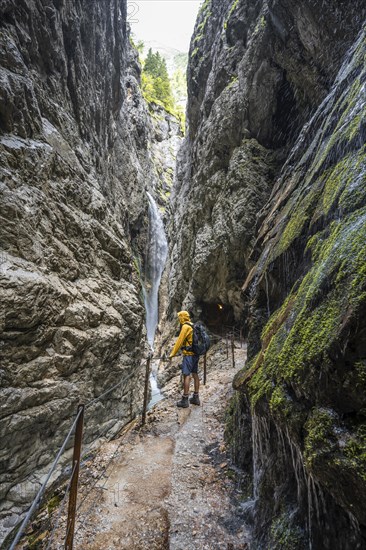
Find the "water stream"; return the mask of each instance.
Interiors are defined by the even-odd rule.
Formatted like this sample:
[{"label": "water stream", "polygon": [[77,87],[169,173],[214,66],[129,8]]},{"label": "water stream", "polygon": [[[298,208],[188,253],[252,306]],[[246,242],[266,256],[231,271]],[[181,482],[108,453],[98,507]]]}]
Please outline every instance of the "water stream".
[{"label": "water stream", "polygon": [[[160,212],[154,199],[148,191],[147,194],[149,205],[149,221],[148,244],[146,259],[146,263],[145,280],[143,285],[146,314],[146,319],[147,339],[152,351],[154,350],[154,344],[155,334],[159,319],[158,302],[158,295],[161,278],[167,256],[168,246],[164,227]],[[149,408],[159,401],[163,398],[157,383],[157,374],[159,363],[159,359],[153,359],[150,378],[151,390],[151,400],[149,404]]]}]

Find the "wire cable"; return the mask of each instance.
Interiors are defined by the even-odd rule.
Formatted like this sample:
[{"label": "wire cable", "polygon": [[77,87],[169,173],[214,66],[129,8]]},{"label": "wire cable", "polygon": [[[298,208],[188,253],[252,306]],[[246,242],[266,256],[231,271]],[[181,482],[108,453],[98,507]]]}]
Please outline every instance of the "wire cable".
[{"label": "wire cable", "polygon": [[42,497],[44,493],[49,480],[57,465],[63,453],[70,438],[78,420],[82,411],[80,410],[77,415],[58,453],[46,478],[39,490],[18,531],[15,538],[10,546],[9,550],[14,550],[22,535],[32,515],[35,510],[39,505]]},{"label": "wire cable", "polygon": [[123,380],[121,381],[104,392],[101,395],[85,404],[85,409],[89,408],[90,406],[99,401],[104,397],[110,393],[115,389],[127,381],[125,380]]}]

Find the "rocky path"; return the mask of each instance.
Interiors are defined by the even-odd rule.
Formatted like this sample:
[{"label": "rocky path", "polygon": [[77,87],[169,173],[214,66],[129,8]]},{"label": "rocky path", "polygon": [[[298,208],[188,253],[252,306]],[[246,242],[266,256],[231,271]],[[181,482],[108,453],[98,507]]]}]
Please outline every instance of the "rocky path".
[{"label": "rocky path", "polygon": [[[235,472],[230,466],[223,439],[225,406],[232,392],[231,382],[236,369],[232,369],[230,359],[226,359],[226,352],[218,344],[208,358],[208,382],[201,392],[202,406],[183,410],[176,407],[175,402],[180,393],[178,376],[168,383],[165,389],[166,398],[149,413],[147,425],[141,430],[136,427],[120,438],[105,444],[94,460],[88,463],[82,474],[79,500],[81,504],[76,529],[75,548],[79,550],[156,549],[184,550],[190,548],[213,550],[237,550],[248,548],[248,534],[244,526],[242,509],[240,504],[243,497],[235,479]],[[62,548],[65,519],[63,516],[52,548]],[[236,350],[236,364],[239,369],[245,359],[245,350],[238,346]]]}]

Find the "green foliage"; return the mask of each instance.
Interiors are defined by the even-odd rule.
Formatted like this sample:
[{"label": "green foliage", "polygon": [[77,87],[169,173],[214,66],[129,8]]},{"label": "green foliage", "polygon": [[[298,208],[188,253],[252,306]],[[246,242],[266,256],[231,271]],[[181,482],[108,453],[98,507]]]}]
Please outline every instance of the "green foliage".
[{"label": "green foliage", "polygon": [[[183,108],[178,102],[184,103],[187,95],[186,86],[186,79],[185,75],[181,69],[177,69],[174,74],[172,79],[169,78],[166,61],[158,51],[154,53],[150,47],[142,68],[141,85],[143,94],[148,103],[153,102],[162,107],[168,112],[180,120],[182,133],[184,133],[185,125],[185,113]],[[187,54],[182,54],[180,60],[187,59]]]},{"label": "green foliage", "polygon": [[180,52],[174,56],[174,66],[177,70],[181,70],[184,75],[186,72],[188,61],[188,54],[186,53]]},{"label": "green foliage", "polygon": [[173,73],[171,81],[173,91],[176,101],[178,101],[182,98],[186,98],[186,88],[187,90],[186,76],[182,69],[178,69]]},{"label": "green foliage", "polygon": [[147,101],[154,101],[161,105],[168,110],[172,111],[175,105],[165,59],[157,52],[153,53],[151,48],[150,48],[144,63],[142,75],[142,90]]},{"label": "green foliage", "polygon": [[143,55],[144,50],[145,46],[144,42],[141,40],[137,42],[136,48],[140,55]]},{"label": "green foliage", "polygon": [[139,56],[139,57],[143,55],[144,49],[145,46],[143,41],[141,40],[138,41],[137,44],[135,42],[132,36],[130,34],[129,40],[132,47],[138,52]]}]

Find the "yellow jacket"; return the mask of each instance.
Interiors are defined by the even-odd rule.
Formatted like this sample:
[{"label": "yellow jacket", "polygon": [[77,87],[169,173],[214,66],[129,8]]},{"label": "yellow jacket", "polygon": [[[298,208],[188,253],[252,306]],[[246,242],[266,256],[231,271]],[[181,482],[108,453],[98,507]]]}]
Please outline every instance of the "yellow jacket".
[{"label": "yellow jacket", "polygon": [[[188,311],[179,311],[178,316],[181,325],[181,330],[178,338],[170,355],[170,358],[174,357],[182,347],[188,346],[192,346],[193,336],[193,330],[192,326],[184,323],[190,323],[190,317]],[[194,355],[194,353],[189,351],[183,350],[183,355]]]}]

